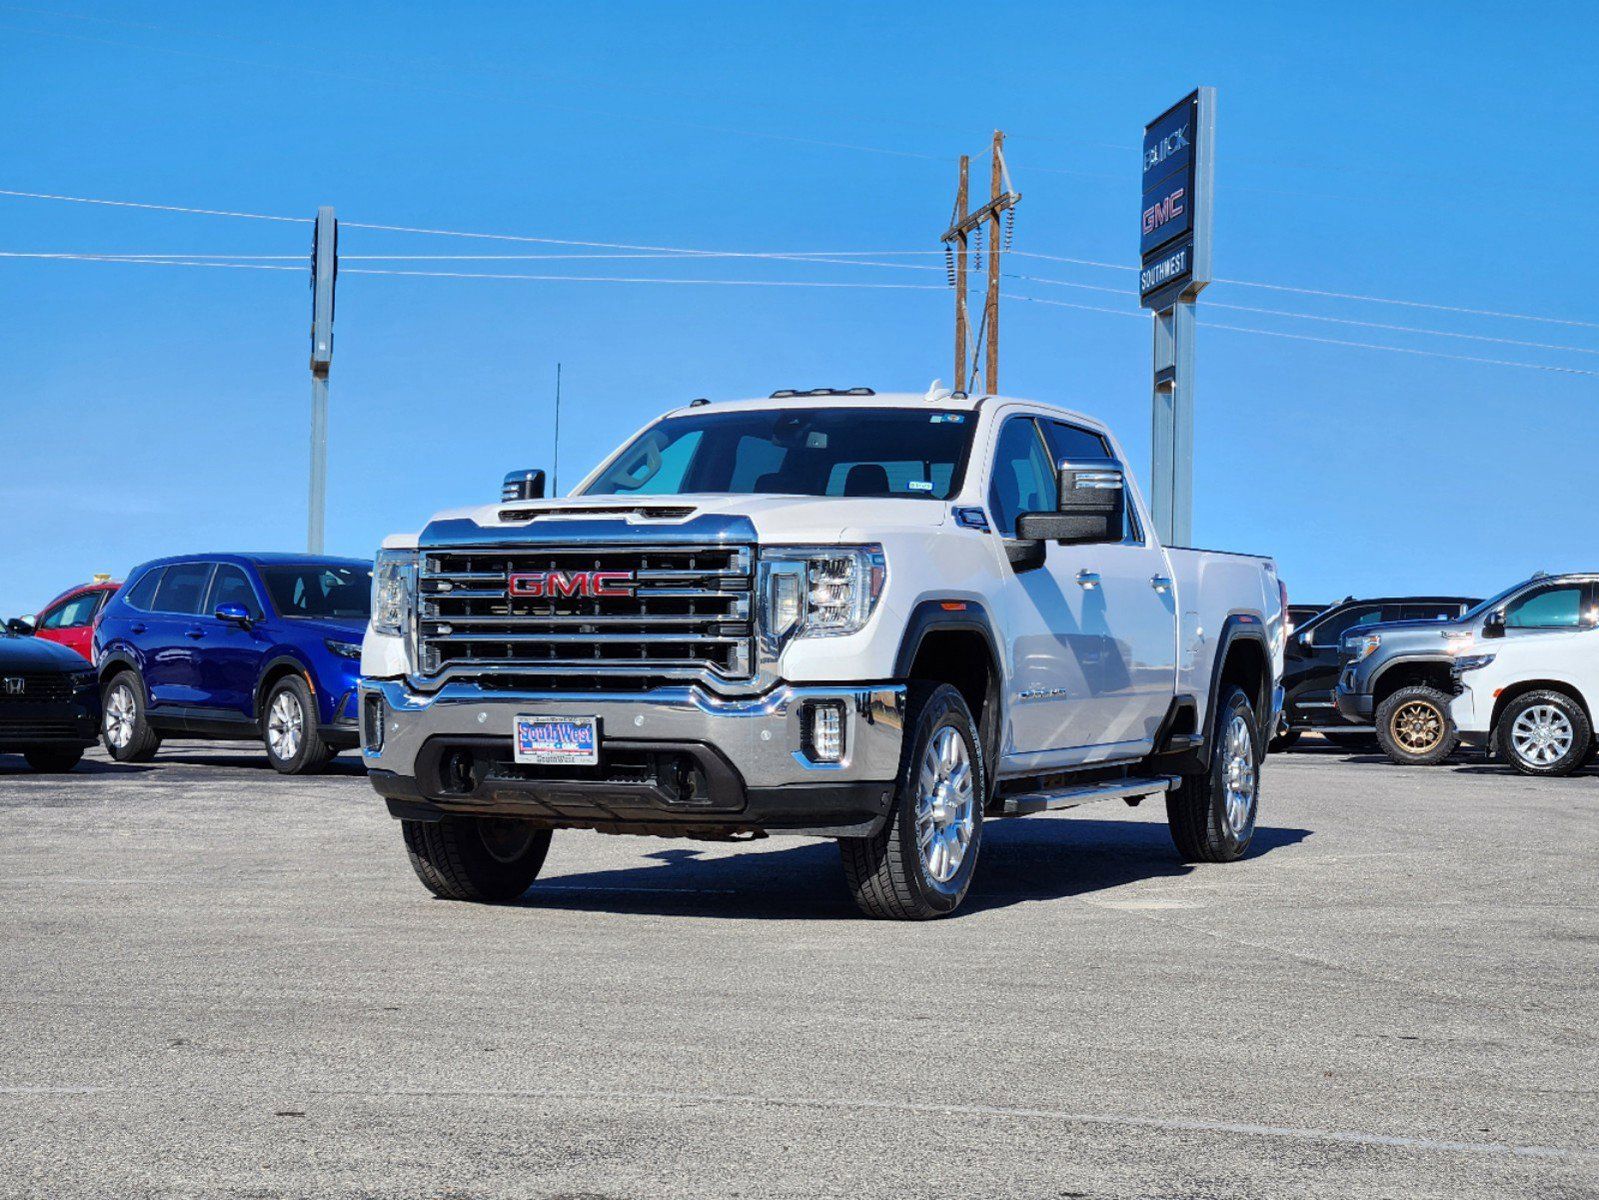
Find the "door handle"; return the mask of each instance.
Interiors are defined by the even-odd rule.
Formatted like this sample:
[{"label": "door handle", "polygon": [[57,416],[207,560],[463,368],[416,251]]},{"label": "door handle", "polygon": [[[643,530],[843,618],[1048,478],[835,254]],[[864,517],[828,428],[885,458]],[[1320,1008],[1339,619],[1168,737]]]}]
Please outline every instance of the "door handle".
[{"label": "door handle", "polygon": [[195,628],[190,628],[185,634],[188,638],[198,640],[203,639],[206,635],[203,629]]},{"label": "door handle", "polygon": [[1076,582],[1086,590],[1091,590],[1100,586],[1101,578],[1097,572],[1089,571],[1085,569],[1078,572],[1076,576]]},{"label": "door handle", "polygon": [[1151,587],[1156,591],[1164,594],[1170,590],[1173,582],[1171,578],[1157,574],[1151,577],[1150,582]]},{"label": "door handle", "polygon": [[137,634],[141,634],[147,631],[147,626],[142,623],[136,623],[130,626],[130,632]]}]

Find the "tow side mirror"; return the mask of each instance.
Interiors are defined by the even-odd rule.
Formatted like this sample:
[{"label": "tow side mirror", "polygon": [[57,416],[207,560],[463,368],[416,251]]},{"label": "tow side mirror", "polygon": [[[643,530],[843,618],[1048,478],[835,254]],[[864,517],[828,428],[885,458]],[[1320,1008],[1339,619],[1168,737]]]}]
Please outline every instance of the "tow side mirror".
[{"label": "tow side mirror", "polygon": [[501,502],[508,502],[541,499],[545,496],[546,479],[545,472],[539,469],[526,469],[509,472],[503,479]]},{"label": "tow side mirror", "polygon": [[1019,538],[1068,544],[1113,543],[1123,541],[1125,528],[1125,481],[1121,464],[1114,459],[1083,459],[1061,461],[1058,472],[1058,511],[1022,514],[1018,519],[1017,530]]},{"label": "tow side mirror", "polygon": [[[1004,540],[1004,546],[1008,560],[1013,570],[1019,573],[1036,569],[1043,566],[1046,560],[1046,546],[1044,540],[1021,538]],[[1026,519],[1025,515],[1018,522],[1019,531],[1021,522]],[[1053,516],[1053,514],[1036,514],[1042,516]]]},{"label": "tow side mirror", "polygon": [[1505,636],[1505,613],[1501,608],[1488,613],[1484,619],[1482,630],[1482,636],[1486,638],[1499,638]]},{"label": "tow side mirror", "polygon": [[214,616],[221,621],[237,625],[242,628],[249,629],[252,621],[249,611],[242,605],[234,603],[218,605],[214,611]]}]

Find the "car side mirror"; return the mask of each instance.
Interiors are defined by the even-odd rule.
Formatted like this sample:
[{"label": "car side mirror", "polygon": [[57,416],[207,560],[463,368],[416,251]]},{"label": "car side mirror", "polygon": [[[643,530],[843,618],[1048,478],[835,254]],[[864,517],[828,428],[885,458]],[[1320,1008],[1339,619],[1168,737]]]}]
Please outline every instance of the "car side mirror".
[{"label": "car side mirror", "polygon": [[1486,638],[1499,638],[1505,636],[1505,614],[1502,609],[1489,612],[1485,617],[1482,629],[1482,636]]},{"label": "car side mirror", "polygon": [[511,472],[504,477],[501,496],[502,502],[523,501],[545,498],[545,471],[538,469],[525,469]]},{"label": "car side mirror", "polygon": [[6,627],[9,632],[18,636],[32,636],[35,632],[35,616],[30,615],[9,619],[6,623]]},{"label": "car side mirror", "polygon": [[1295,634],[1291,639],[1290,644],[1297,652],[1310,652],[1313,648],[1313,630]]},{"label": "car side mirror", "polygon": [[214,611],[214,616],[221,621],[237,625],[242,628],[249,629],[252,623],[252,619],[248,610],[242,605],[234,603],[218,605]]},{"label": "car side mirror", "polygon": [[1058,503],[1056,513],[1024,513],[1018,520],[1018,536],[1023,539],[1049,541],[1066,544],[1089,544],[1121,542],[1125,529],[1125,481],[1122,465],[1114,459],[1063,460],[1058,467]]}]

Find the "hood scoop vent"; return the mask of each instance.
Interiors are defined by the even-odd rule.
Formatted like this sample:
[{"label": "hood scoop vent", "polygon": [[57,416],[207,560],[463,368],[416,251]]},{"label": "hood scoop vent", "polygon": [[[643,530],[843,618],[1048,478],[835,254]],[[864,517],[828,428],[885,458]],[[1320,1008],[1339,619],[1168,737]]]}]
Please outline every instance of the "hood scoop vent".
[{"label": "hood scoop vent", "polygon": [[642,505],[638,506],[603,506],[548,508],[503,508],[498,515],[502,522],[530,522],[544,520],[603,518],[631,518],[643,520],[679,520],[691,517],[696,510],[691,506]]}]

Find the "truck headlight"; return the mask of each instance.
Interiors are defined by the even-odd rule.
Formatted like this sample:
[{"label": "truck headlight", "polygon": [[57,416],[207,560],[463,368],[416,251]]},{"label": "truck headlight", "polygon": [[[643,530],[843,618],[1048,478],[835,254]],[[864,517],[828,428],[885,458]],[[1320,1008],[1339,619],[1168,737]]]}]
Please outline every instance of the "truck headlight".
[{"label": "truck headlight", "polygon": [[1345,656],[1351,663],[1358,663],[1373,654],[1381,646],[1381,635],[1374,633],[1370,633],[1347,639],[1342,643],[1342,649]]},{"label": "truck headlight", "polygon": [[886,560],[880,545],[840,547],[781,547],[763,551],[763,622],[765,635],[779,641],[791,636],[840,636],[858,632],[868,621],[882,593],[886,578]]},{"label": "truck headlight", "polygon": [[373,575],[372,628],[379,634],[402,635],[407,632],[415,605],[418,553],[413,550],[378,550]]},{"label": "truck headlight", "polygon": [[1457,657],[1453,666],[1454,672],[1458,674],[1485,668],[1493,662],[1496,656],[1495,654],[1479,654]]}]

